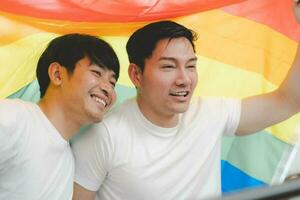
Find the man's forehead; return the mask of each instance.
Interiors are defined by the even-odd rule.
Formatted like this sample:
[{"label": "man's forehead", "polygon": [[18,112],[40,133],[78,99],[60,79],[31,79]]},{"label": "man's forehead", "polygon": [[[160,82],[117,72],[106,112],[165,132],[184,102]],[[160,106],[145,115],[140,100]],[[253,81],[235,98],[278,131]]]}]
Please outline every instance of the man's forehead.
[{"label": "man's forehead", "polygon": [[196,58],[194,50],[192,44],[185,38],[173,38],[175,39],[167,40],[169,39],[160,40],[153,51],[153,55],[155,55],[160,58],[163,57],[172,57],[176,59],[178,57],[184,57],[187,59],[194,59]]}]

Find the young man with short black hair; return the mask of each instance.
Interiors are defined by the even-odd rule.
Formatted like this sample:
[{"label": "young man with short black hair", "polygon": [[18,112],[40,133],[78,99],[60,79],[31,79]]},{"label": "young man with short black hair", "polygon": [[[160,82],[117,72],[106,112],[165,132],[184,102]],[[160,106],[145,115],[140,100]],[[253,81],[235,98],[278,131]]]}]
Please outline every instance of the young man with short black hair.
[{"label": "young man with short black hair", "polygon": [[12,100],[6,99],[0,101],[0,199],[11,200],[68,200],[73,197],[74,160],[69,143],[70,138],[77,132],[81,126],[101,121],[104,115],[115,101],[116,96],[114,87],[119,75],[119,61],[114,51],[108,43],[96,37],[83,34],[68,34],[53,39],[39,59],[36,72],[40,88],[41,100],[36,104],[16,99]]}]

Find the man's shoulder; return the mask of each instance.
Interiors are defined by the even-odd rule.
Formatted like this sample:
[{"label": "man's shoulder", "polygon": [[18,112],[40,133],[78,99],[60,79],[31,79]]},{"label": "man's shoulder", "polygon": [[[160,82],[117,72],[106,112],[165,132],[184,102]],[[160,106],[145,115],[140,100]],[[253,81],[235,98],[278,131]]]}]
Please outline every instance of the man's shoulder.
[{"label": "man's shoulder", "polygon": [[135,116],[136,108],[136,103],[135,99],[129,99],[124,102],[116,107],[115,107],[113,111],[106,115],[102,122],[98,123],[99,124],[94,124],[89,132],[96,132],[96,134],[101,134],[102,136],[100,137],[111,137],[117,139],[126,137],[130,132],[129,130],[134,124],[131,123],[137,123],[134,116]]},{"label": "man's shoulder", "polygon": [[7,118],[11,116],[12,117],[26,115],[27,112],[26,111],[32,108],[35,104],[33,103],[24,101],[20,99],[4,99],[0,100],[0,117],[3,118],[3,117]]},{"label": "man's shoulder", "polygon": [[28,110],[34,106],[34,104],[29,102],[26,102],[22,100],[18,99],[2,99],[4,100],[0,100],[0,132],[5,133],[11,137],[13,135],[14,137],[18,137],[22,135],[21,133],[28,129],[25,128],[31,125],[28,123],[32,120],[30,119]]},{"label": "man's shoulder", "polygon": [[126,130],[129,126],[128,124],[132,121],[131,119],[132,111],[135,101],[134,99],[129,99],[113,108],[113,110],[106,114],[104,119],[100,123],[93,124],[87,127],[77,136],[72,141],[73,149],[80,145],[84,146],[89,144],[96,143],[101,143],[107,141],[113,141],[113,143],[123,143],[123,142],[130,132]]},{"label": "man's shoulder", "polygon": [[1,100],[0,101],[0,109],[3,110],[8,109],[6,110],[15,109],[20,109],[24,108],[23,109],[29,106],[31,106],[35,103],[28,102],[20,99],[3,99]]},{"label": "man's shoulder", "polygon": [[230,97],[218,96],[220,97],[210,96],[203,96],[199,97],[196,97],[192,99],[191,106],[201,106],[201,107],[214,105],[215,106],[221,106],[219,107],[226,106],[228,104],[232,104],[239,103],[240,101],[240,99]]},{"label": "man's shoulder", "polygon": [[228,110],[234,109],[240,106],[240,100],[238,99],[227,97],[215,97],[205,96],[203,97],[199,97],[193,98],[193,99],[189,108],[185,115],[193,115],[197,114],[206,115],[213,114],[214,113],[218,115],[222,113],[223,112],[228,112]]},{"label": "man's shoulder", "polygon": [[134,99],[129,99],[113,108],[112,111],[107,114],[103,120],[104,123],[112,123],[121,122],[127,119],[133,114],[136,102],[136,100]]},{"label": "man's shoulder", "polygon": [[28,121],[32,112],[31,112],[34,108],[36,105],[35,103],[27,102],[20,99],[2,99],[4,100],[0,100],[0,121],[2,125],[16,124],[20,125],[24,122]]}]

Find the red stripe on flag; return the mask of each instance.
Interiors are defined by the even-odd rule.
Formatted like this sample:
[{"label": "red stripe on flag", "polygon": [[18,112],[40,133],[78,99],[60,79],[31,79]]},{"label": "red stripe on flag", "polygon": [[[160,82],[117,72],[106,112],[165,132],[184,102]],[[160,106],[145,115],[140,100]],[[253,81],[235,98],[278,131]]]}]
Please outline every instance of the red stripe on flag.
[{"label": "red stripe on flag", "polygon": [[246,0],[190,0],[186,1],[180,0],[175,0],[171,1],[167,0],[154,0],[150,1],[138,0],[124,0],[114,1],[100,0],[96,1],[82,0],[46,0],[42,1],[32,0],[3,0],[0,4],[0,11],[7,12],[14,14],[22,15],[39,18],[61,20],[66,20],[80,22],[131,22],[156,20],[166,18],[170,18],[187,15],[228,5],[244,1]]},{"label": "red stripe on flag", "polygon": [[296,41],[300,41],[300,27],[296,21],[293,12],[293,0],[249,0],[251,1],[246,1],[239,4],[229,6],[221,9],[231,14],[243,17],[266,25]]}]

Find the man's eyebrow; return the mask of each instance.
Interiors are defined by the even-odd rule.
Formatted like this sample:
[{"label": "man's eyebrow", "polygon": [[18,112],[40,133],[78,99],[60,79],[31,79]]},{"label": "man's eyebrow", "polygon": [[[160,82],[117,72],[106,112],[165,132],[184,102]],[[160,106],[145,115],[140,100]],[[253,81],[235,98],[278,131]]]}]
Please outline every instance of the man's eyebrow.
[{"label": "man's eyebrow", "polygon": [[165,60],[174,61],[175,63],[176,59],[173,57],[160,57],[159,60]]},{"label": "man's eyebrow", "polygon": [[[160,57],[159,60],[167,60],[174,61],[175,63],[176,59],[177,58],[171,57]],[[188,62],[193,61],[197,61],[197,57],[193,57],[189,59]]]},{"label": "man's eyebrow", "polygon": [[192,57],[194,58],[190,58],[188,61],[188,62],[193,61],[197,61],[199,59],[196,57]]}]

